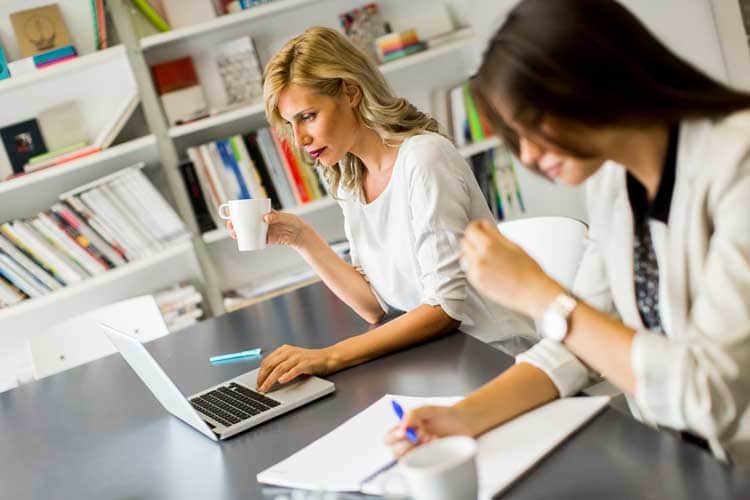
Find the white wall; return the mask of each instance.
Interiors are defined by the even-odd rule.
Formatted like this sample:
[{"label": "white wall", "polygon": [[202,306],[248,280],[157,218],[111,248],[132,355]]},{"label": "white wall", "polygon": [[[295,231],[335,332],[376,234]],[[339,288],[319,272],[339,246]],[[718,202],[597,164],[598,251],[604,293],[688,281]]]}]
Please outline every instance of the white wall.
[{"label": "white wall", "polygon": [[[669,47],[678,54],[719,80],[729,82],[729,75],[725,66],[721,43],[712,11],[711,0],[619,0],[627,7]],[[519,179],[524,193],[528,215],[568,215],[586,220],[583,188],[568,188],[554,185],[526,172],[519,171]],[[517,4],[517,0],[444,0],[457,22],[473,26],[478,34],[477,56],[481,55],[487,42],[510,10]],[[746,47],[733,47],[742,54],[747,52]],[[737,0],[714,0],[718,2],[732,2]]]}]

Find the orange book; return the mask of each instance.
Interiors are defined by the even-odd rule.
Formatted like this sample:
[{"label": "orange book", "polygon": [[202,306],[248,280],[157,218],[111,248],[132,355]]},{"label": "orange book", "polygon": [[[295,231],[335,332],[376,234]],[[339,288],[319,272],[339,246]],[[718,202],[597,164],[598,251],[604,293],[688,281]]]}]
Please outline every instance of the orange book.
[{"label": "orange book", "polygon": [[288,177],[292,186],[297,194],[300,201],[304,204],[311,200],[311,196],[303,179],[295,156],[288,142],[279,138],[273,130],[272,133],[273,137],[279,151],[280,155],[288,173]]}]

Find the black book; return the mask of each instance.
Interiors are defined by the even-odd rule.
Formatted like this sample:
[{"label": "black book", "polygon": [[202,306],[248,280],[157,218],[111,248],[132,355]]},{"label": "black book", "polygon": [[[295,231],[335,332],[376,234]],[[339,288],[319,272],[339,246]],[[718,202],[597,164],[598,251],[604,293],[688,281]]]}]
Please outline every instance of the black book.
[{"label": "black book", "polygon": [[276,210],[281,210],[282,206],[279,198],[266,165],[261,154],[255,133],[243,136],[244,141],[249,154],[261,179],[262,184],[271,200],[272,208]]},{"label": "black book", "polygon": [[47,148],[36,119],[32,119],[17,123],[0,128],[0,134],[14,173],[24,173],[24,167],[30,158],[47,152]]},{"label": "black book", "polygon": [[187,159],[180,163],[179,168],[186,189],[195,215],[197,224],[201,232],[206,232],[217,229],[209,211],[204,194],[199,183],[193,163]]}]

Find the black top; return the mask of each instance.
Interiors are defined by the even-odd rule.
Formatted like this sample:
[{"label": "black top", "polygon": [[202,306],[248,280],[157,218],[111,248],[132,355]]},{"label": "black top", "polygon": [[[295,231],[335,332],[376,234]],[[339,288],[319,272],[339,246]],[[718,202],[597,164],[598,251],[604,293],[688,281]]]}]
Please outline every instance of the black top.
[{"label": "black top", "polygon": [[627,177],[627,189],[634,220],[641,221],[645,218],[654,219],[667,224],[674,186],[676,169],[678,139],[679,135],[679,126],[675,124],[670,126],[667,151],[661,178],[657,194],[653,202],[649,202],[645,187],[628,172]]}]

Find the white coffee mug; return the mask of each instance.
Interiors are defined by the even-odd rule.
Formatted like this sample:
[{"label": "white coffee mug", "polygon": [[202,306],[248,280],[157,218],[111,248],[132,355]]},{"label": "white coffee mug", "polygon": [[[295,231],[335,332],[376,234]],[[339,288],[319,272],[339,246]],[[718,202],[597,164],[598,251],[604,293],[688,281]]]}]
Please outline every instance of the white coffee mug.
[{"label": "white coffee mug", "polygon": [[263,221],[263,216],[271,211],[271,199],[248,199],[232,200],[221,205],[218,210],[218,214],[222,219],[231,220],[237,239],[239,251],[246,251],[259,250],[266,247],[268,224]]},{"label": "white coffee mug", "polygon": [[477,444],[474,439],[464,436],[450,436],[427,443],[414,449],[402,457],[399,461],[399,469],[402,475],[406,480],[412,497],[416,500],[476,500],[478,495],[478,478],[476,462]]}]

